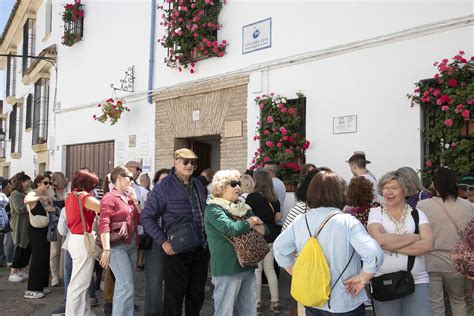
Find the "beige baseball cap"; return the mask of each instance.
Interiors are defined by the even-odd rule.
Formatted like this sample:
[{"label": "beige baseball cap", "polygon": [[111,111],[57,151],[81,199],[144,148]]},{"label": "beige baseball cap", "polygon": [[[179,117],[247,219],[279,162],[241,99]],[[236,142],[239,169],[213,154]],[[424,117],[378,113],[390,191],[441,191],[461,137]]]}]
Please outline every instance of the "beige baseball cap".
[{"label": "beige baseball cap", "polygon": [[187,148],[183,148],[176,150],[174,155],[174,159],[198,159],[198,156],[191,150]]}]

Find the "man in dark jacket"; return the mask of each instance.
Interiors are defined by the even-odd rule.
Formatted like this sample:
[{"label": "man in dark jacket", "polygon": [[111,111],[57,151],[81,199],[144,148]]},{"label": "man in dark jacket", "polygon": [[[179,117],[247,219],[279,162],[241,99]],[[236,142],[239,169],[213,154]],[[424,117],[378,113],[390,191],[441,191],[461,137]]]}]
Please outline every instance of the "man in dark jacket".
[{"label": "man in dark jacket", "polygon": [[[163,307],[163,315],[181,315],[184,297],[186,316],[199,315],[205,296],[204,292],[208,269],[209,255],[207,247],[207,239],[204,231],[203,214],[206,204],[206,196],[204,188],[200,182],[191,177],[198,158],[193,151],[184,148],[176,151],[174,157],[174,166],[170,175],[158,183],[150,194],[141,217],[141,222],[146,233],[151,236],[156,244],[160,245],[166,254],[164,264],[163,276],[165,285],[165,291]],[[159,269],[156,267],[145,265],[145,269]],[[161,217],[161,225],[158,223]],[[160,296],[154,298],[159,300]]]}]

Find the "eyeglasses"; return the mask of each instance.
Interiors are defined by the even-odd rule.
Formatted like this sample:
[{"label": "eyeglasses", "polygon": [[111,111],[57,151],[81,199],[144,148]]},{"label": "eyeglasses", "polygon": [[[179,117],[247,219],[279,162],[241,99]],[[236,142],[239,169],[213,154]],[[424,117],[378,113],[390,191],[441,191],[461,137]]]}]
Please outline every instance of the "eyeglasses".
[{"label": "eyeglasses", "polygon": [[133,176],[129,175],[122,175],[123,178],[128,178],[130,182],[131,181],[133,180]]},{"label": "eyeglasses", "polygon": [[45,185],[51,185],[52,183],[53,182],[46,181],[41,182]]},{"label": "eyeglasses", "polygon": [[195,166],[197,165],[197,161],[196,160],[188,159],[182,159],[183,163],[184,166],[185,164],[185,166],[189,164],[193,165],[191,166]]},{"label": "eyeglasses", "polygon": [[461,184],[463,185],[459,185],[459,189],[464,192],[474,192],[474,187],[473,185]]},{"label": "eyeglasses", "polygon": [[231,180],[230,183],[229,183],[232,188],[235,188],[238,184],[239,188],[241,185],[241,181],[237,180]]}]

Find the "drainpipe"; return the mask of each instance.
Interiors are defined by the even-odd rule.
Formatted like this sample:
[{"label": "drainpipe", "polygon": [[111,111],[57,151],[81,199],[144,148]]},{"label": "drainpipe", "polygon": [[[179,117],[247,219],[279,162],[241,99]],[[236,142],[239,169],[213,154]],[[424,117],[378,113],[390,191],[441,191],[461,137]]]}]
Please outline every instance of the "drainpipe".
[{"label": "drainpipe", "polygon": [[148,103],[152,104],[152,96],[151,91],[153,86],[154,72],[154,64],[155,42],[155,35],[156,13],[156,0],[152,0],[151,3],[151,16],[150,35],[150,39],[149,43],[150,45],[149,54],[149,58],[148,81],[148,85],[147,92],[148,94],[147,99]]}]

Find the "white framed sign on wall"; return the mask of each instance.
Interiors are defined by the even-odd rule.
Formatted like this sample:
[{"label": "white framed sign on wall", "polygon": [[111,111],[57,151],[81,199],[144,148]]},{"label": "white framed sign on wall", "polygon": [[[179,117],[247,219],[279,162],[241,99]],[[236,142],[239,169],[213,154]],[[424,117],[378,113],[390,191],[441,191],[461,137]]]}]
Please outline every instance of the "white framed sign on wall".
[{"label": "white framed sign on wall", "polygon": [[272,43],[272,18],[268,18],[263,20],[246,25],[242,27],[242,54],[245,54],[264,49],[271,47]]},{"label": "white framed sign on wall", "polygon": [[348,116],[333,117],[333,134],[357,133],[357,115],[350,115]]}]

